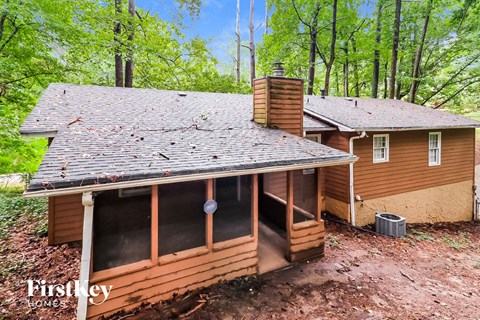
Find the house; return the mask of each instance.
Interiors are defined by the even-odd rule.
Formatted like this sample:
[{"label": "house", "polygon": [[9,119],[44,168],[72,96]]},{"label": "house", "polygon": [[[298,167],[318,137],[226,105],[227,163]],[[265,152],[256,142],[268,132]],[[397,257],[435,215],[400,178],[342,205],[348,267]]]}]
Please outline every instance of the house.
[{"label": "house", "polygon": [[[409,223],[468,221],[473,219],[475,188],[475,128],[479,126],[479,122],[444,112],[398,100],[328,97],[311,96],[306,98],[305,113],[336,128],[336,130],[323,133],[321,140],[324,144],[360,157],[356,164],[326,169],[326,210],[360,226],[375,223],[375,211],[386,211],[404,216]],[[305,131],[307,136],[318,132]]]},{"label": "house", "polygon": [[[374,210],[386,210],[407,215],[409,220],[424,215],[420,220],[470,220],[473,197],[473,135],[476,122],[400,102],[303,96],[303,80],[279,76],[255,79],[253,98],[249,95],[183,92],[60,84],[51,84],[21,128],[23,136],[49,138],[49,148],[38,171],[24,194],[28,197],[49,197],[49,243],[53,245],[82,239],[81,281],[89,281],[90,285],[113,286],[107,300],[89,302],[86,297],[79,297],[77,317],[93,319],[136,307],[145,302],[154,302],[223,280],[269,271],[285,263],[323,255],[325,231],[320,212],[329,211],[357,224],[370,223]],[[462,213],[452,211],[449,202],[440,216],[434,208],[422,209],[428,204],[448,201],[455,201]],[[427,166],[441,158],[439,166]]]}]

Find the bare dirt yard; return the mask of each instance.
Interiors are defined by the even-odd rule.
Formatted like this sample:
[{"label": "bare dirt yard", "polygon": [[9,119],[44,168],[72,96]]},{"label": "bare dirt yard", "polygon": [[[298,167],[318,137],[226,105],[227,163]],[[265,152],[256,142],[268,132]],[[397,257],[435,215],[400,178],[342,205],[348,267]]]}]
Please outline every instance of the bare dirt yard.
[{"label": "bare dirt yard", "polygon": [[[348,226],[327,222],[327,235],[325,258],[296,264],[286,269],[258,276],[253,276],[215,285],[166,302],[147,306],[133,312],[118,314],[110,318],[115,320],[164,319],[176,318],[187,319],[236,319],[240,320],[267,319],[480,319],[480,222],[409,226],[409,237],[402,239],[392,239],[357,230]],[[8,237],[1,242],[0,253],[0,319],[75,319],[75,298],[62,300],[59,307],[48,306],[32,309],[28,303],[25,279],[44,279],[53,283],[64,283],[78,278],[80,248],[78,244],[48,247],[46,238],[38,235],[31,220],[21,218],[8,232]]]}]

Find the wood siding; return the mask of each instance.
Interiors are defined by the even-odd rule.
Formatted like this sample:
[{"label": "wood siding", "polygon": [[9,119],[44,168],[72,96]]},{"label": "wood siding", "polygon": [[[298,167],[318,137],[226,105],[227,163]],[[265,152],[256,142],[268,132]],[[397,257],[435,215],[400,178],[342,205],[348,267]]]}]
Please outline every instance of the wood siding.
[{"label": "wood siding", "polygon": [[48,232],[49,244],[53,245],[65,243],[82,239],[84,208],[82,204],[82,194],[75,194],[77,195],[72,195],[53,197],[49,197],[49,211]]},{"label": "wood siding", "polygon": [[[441,131],[441,164],[437,166],[428,166],[428,150],[429,132],[436,132],[440,130],[430,130],[395,132],[389,132],[389,161],[384,163],[373,163],[373,136],[376,132],[369,132],[368,137],[354,141],[354,148],[353,153],[359,157],[359,161],[354,166],[355,192],[365,200],[372,199],[443,185],[474,179],[474,163],[475,129],[450,129]],[[348,188],[348,181],[344,186]]]},{"label": "wood siding", "polygon": [[[349,194],[349,165],[344,165],[325,168],[325,196],[333,198],[344,202],[348,202]],[[345,152],[349,152],[349,142],[350,134],[348,134],[337,132],[332,133],[325,133],[322,137],[323,143],[334,148]]]},{"label": "wood siding", "polygon": [[279,128],[296,135],[303,137],[303,80],[299,79],[282,78],[274,77],[266,77],[254,80],[254,102],[253,117],[256,122],[264,125],[270,128]]},{"label": "wood siding", "polygon": [[103,315],[108,315],[123,310],[130,310],[146,302],[155,302],[171,298],[175,294],[182,294],[190,290],[211,285],[223,280],[230,280],[240,276],[248,275],[257,273],[257,267],[258,259],[257,255],[258,241],[252,237],[252,241],[218,251],[213,250],[207,253],[177,261],[158,265],[131,273],[116,276],[112,278],[101,280],[92,279],[91,284],[113,286],[112,290],[107,301],[99,305],[89,305],[88,312],[88,318],[97,318]]}]

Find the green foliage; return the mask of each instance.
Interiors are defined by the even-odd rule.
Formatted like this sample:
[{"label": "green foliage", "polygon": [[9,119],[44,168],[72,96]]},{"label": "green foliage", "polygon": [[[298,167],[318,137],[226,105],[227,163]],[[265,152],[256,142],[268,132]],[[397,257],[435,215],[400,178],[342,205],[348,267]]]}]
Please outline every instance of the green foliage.
[{"label": "green foliage", "polygon": [[[480,45],[480,23],[477,18],[480,14],[480,1],[458,0],[435,1],[431,14],[423,48],[419,79],[420,83],[415,97],[416,102],[431,107],[447,108],[456,113],[472,112],[478,110],[480,95],[480,53],[477,49]],[[330,81],[330,95],[343,96],[348,82],[348,96],[355,96],[358,87],[358,96],[369,97],[372,92],[374,49],[379,49],[380,56],[379,97],[385,97],[388,89],[384,84],[389,82],[395,6],[393,1],[378,0],[374,3],[362,0],[338,1],[336,54]],[[316,3],[320,4],[321,8],[318,18],[318,29],[314,92],[318,94],[325,85],[324,77],[326,68],[322,55],[328,59],[332,33],[332,0],[325,1],[315,0],[269,0],[274,12],[269,22],[272,32],[265,36],[257,51],[260,74],[269,74],[272,62],[279,61],[284,62],[287,76],[297,77],[307,79],[310,38],[310,30],[300,19],[312,25]],[[428,6],[429,0],[402,1],[402,9],[396,90],[396,98],[407,100],[413,79],[413,64],[420,42]],[[378,46],[376,42],[376,29],[379,21],[381,29],[381,40]],[[292,2],[299,8],[300,18],[296,14]],[[377,8],[381,5],[381,18],[377,14]]]},{"label": "green foliage", "polygon": [[432,236],[428,233],[429,232],[414,229],[410,229],[412,230],[409,230],[409,235],[407,236],[411,237],[417,241],[427,241],[434,242],[437,240]]},{"label": "green foliage", "polygon": [[47,206],[47,200],[42,198],[28,199],[23,197],[20,191],[16,190],[10,190],[0,189],[0,239],[4,239],[7,235],[7,230],[16,224],[17,220],[24,214],[28,220],[39,224],[35,231],[46,234],[45,225]]}]

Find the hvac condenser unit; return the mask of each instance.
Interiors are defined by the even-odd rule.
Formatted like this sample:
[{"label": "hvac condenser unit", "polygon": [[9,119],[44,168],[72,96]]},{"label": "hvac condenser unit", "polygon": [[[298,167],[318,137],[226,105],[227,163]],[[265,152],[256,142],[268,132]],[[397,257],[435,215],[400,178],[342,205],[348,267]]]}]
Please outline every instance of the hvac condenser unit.
[{"label": "hvac condenser unit", "polygon": [[406,218],[393,214],[384,212],[376,212],[376,231],[381,234],[394,237],[402,237],[406,235]]}]

